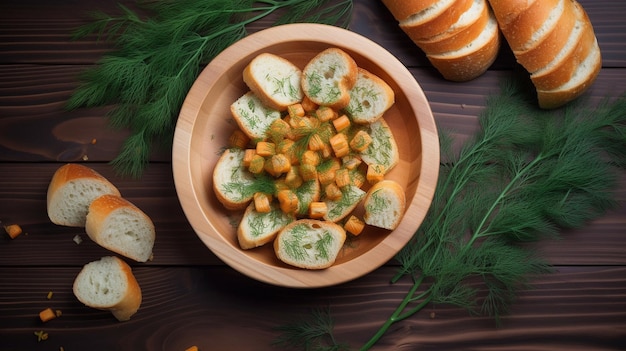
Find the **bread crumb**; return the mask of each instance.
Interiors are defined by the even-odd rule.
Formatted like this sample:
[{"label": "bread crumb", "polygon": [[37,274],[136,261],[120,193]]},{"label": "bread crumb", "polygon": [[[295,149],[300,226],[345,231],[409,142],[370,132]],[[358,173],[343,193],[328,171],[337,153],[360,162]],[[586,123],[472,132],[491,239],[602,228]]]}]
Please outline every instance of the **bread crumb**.
[{"label": "bread crumb", "polygon": [[199,350],[197,346],[193,345],[195,346],[192,346],[186,349],[185,351],[197,351]]},{"label": "bread crumb", "polygon": [[14,239],[22,233],[22,230],[20,226],[16,224],[12,224],[10,225],[4,226],[4,228],[6,232],[11,238],[12,239]]},{"label": "bread crumb", "polygon": [[91,144],[94,145],[95,145],[97,141],[96,138],[94,138],[91,140]]},{"label": "bread crumb", "polygon": [[51,308],[47,308],[43,310],[39,313],[40,320],[43,322],[46,322],[51,320],[57,317],[57,314]]},{"label": "bread crumb", "polygon": [[53,292],[51,291],[49,291],[47,295],[47,299],[49,300],[52,299],[53,295]]},{"label": "bread crumb", "polygon": [[80,235],[79,236],[78,234],[73,237],[73,241],[78,245],[82,243],[82,239]]},{"label": "bread crumb", "polygon": [[82,158],[83,161],[87,161],[88,160],[88,156],[87,155],[83,155]]}]

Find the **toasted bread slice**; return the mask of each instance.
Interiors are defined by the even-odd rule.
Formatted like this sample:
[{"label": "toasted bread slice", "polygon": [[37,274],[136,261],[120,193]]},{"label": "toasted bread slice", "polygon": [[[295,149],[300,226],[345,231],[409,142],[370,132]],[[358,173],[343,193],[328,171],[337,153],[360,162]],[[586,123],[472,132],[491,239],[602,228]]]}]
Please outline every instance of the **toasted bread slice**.
[{"label": "toasted bread slice", "polygon": [[237,236],[239,244],[242,249],[252,249],[273,241],[279,231],[287,225],[295,220],[295,215],[284,213],[276,203],[270,203],[270,211],[264,213],[256,211],[254,202],[251,202],[246,209],[237,230]]},{"label": "toasted bread slice", "polygon": [[306,181],[296,189],[293,190],[298,198],[299,204],[298,211],[298,215],[307,215],[311,202],[318,201],[321,195],[321,189],[319,181],[316,179],[314,180]]},{"label": "toasted bread slice", "polygon": [[356,82],[358,69],[357,64],[350,55],[338,48],[329,48],[319,53],[307,63],[303,70],[302,87],[304,94],[317,105],[330,107],[336,110],[342,109],[348,105],[350,98],[349,92]]},{"label": "toasted bread slice", "polygon": [[303,96],[301,85],[302,72],[299,68],[289,61],[279,56],[268,53],[261,53],[254,58],[243,71],[243,79],[246,84],[265,105],[273,109],[284,111],[288,106],[296,103],[302,100]]},{"label": "toasted bread slice", "polygon": [[243,164],[244,150],[233,148],[225,151],[219,159],[215,166],[213,173],[213,188],[217,198],[227,209],[233,210],[244,209],[252,199],[255,192],[250,190],[254,182],[254,176],[247,170]]},{"label": "toasted bread slice", "polygon": [[386,229],[393,230],[399,225],[404,214],[406,205],[405,193],[403,188],[396,182],[391,180],[382,180],[370,188],[364,200],[363,205],[365,209],[364,220],[366,224]]},{"label": "toasted bread slice", "polygon": [[274,242],[274,249],[277,256],[283,262],[296,267],[307,269],[322,269],[330,267],[335,261],[346,239],[346,232],[342,227],[334,223],[308,219],[301,219],[291,223],[279,232]]},{"label": "toasted bread slice", "polygon": [[276,120],[281,118],[281,112],[266,105],[251,91],[249,91],[234,102],[230,108],[232,116],[242,131],[252,140],[259,140],[265,138],[270,125]]},{"label": "toasted bread slice", "polygon": [[394,103],[395,96],[393,91],[389,85],[383,80],[377,76],[359,67],[356,83],[350,91],[350,102],[345,110],[354,123],[371,123],[377,121]]},{"label": "toasted bread slice", "polygon": [[84,227],[89,206],[94,199],[104,194],[120,195],[119,190],[109,181],[103,176],[91,168],[78,164],[66,164],[57,169],[52,178],[47,191],[47,212],[50,219],[54,224],[75,227]]},{"label": "toasted bread slice", "polygon": [[372,141],[368,148],[359,154],[362,160],[368,165],[382,165],[385,169],[385,173],[389,172],[399,162],[399,150],[391,129],[383,118],[382,118],[377,121],[366,126],[365,129],[371,137]]},{"label": "toasted bread slice", "polygon": [[90,262],[83,267],[75,279],[73,285],[73,293],[79,301],[87,306],[97,309],[110,311],[118,321],[128,321],[138,310],[142,301],[142,293],[138,283],[129,265],[119,258],[111,256],[106,256],[97,261]]},{"label": "toasted bread slice", "polygon": [[357,186],[353,185],[348,185],[341,188],[342,195],[340,199],[336,200],[330,200],[326,199],[325,202],[328,210],[322,219],[332,222],[337,222],[341,220],[351,213],[365,196],[366,192]]},{"label": "toasted bread slice", "polygon": [[95,199],[90,205],[85,228],[86,232],[91,239],[102,247],[139,262],[145,262],[151,259],[155,238],[155,228],[150,218],[142,211],[129,201],[116,195],[104,195]]}]

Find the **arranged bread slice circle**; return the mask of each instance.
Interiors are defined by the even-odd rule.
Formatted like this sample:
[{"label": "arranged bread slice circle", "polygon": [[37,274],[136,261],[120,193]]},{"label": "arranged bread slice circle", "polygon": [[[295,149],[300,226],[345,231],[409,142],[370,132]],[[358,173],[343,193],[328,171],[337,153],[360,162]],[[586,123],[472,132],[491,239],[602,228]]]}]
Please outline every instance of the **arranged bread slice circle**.
[{"label": "arranged bread slice circle", "polygon": [[145,262],[151,259],[155,238],[155,230],[151,219],[142,211],[129,201],[121,197],[113,195],[104,195],[95,199],[90,205],[85,228],[86,232],[91,239],[102,247],[139,262]]},{"label": "arranged bread slice circle", "polygon": [[274,240],[278,232],[287,225],[295,220],[295,216],[284,212],[274,203],[270,203],[270,212],[258,212],[253,201],[247,208],[238,227],[237,234],[239,244],[242,249],[250,249],[264,245]]},{"label": "arranged bread slice circle", "polygon": [[220,157],[214,168],[213,175],[213,189],[217,198],[227,209],[234,210],[246,208],[254,195],[254,191],[249,190],[254,181],[254,177],[246,168],[243,164],[244,154],[244,150],[233,148],[225,151]]},{"label": "arranged bread slice circle", "polygon": [[331,107],[336,110],[342,109],[348,105],[350,98],[349,92],[356,82],[358,72],[356,63],[352,57],[341,49],[335,48],[328,48],[318,54],[307,63],[302,72],[302,88],[305,95],[313,102],[318,105]]},{"label": "arranged bread slice circle", "polygon": [[274,250],[278,258],[285,263],[297,267],[307,269],[322,269],[330,267],[335,261],[346,239],[346,232],[342,227],[334,223],[309,219],[301,219],[291,223],[279,232],[274,242]]},{"label": "arranged bread slice circle", "polygon": [[234,102],[230,108],[232,116],[237,123],[240,129],[249,137],[254,140],[264,138],[267,131],[272,122],[282,117],[280,111],[271,108],[264,104],[262,100],[250,90]]},{"label": "arranged bread slice circle", "polygon": [[363,203],[365,210],[364,219],[365,223],[371,225],[382,228],[392,230],[398,226],[405,212],[406,202],[404,189],[396,182],[391,180],[382,180],[374,185],[367,193]]},{"label": "arranged bread slice circle", "polygon": [[297,103],[302,99],[303,95],[300,81],[302,77],[302,73],[299,68],[289,61],[279,56],[268,53],[261,53],[254,58],[245,68],[243,74],[243,79],[246,84],[264,104],[276,110],[283,111],[290,105]]},{"label": "arranged bread slice circle", "polygon": [[350,91],[350,101],[346,109],[346,111],[354,123],[371,123],[376,121],[381,118],[386,111],[394,104],[395,98],[394,92],[391,88],[384,80],[362,68],[359,68],[356,82]]},{"label": "arranged bread slice circle", "polygon": [[106,256],[97,261],[90,262],[83,267],[76,277],[73,284],[73,293],[80,302],[87,306],[97,309],[110,311],[118,321],[128,321],[138,310],[142,301],[142,293],[138,283],[129,265],[119,258],[111,256]]},{"label": "arranged bread slice circle", "polygon": [[60,167],[54,174],[47,190],[47,212],[49,217],[52,222],[59,225],[75,227],[84,227],[89,206],[94,199],[105,194],[120,195],[119,190],[103,176],[91,168],[78,164],[67,164]]},{"label": "arranged bread slice circle", "polygon": [[453,81],[467,81],[475,78],[479,76],[487,70],[495,60],[500,47],[500,34],[497,23],[494,17],[491,15],[485,27],[479,36],[459,50],[433,55],[426,55],[430,61],[446,79]]}]

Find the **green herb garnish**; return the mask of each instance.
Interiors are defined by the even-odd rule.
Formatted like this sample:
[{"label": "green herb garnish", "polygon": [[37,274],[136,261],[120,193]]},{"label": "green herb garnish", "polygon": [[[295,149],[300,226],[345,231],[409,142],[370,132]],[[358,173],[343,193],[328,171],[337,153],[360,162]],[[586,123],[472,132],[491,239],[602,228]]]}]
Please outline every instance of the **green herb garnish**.
[{"label": "green herb garnish", "polygon": [[[510,79],[502,86],[501,93],[488,99],[486,108],[479,117],[482,129],[465,144],[457,156],[451,150],[451,138],[445,133],[441,133],[442,161],[438,183],[431,207],[424,221],[412,239],[397,255],[402,267],[391,282],[409,277],[414,283],[396,309],[361,350],[368,350],[395,324],[416,314],[430,303],[443,303],[462,307],[473,313],[493,316],[496,320],[507,312],[519,289],[528,285],[533,275],[551,272],[551,267],[533,251],[531,246],[520,244],[558,236],[560,228],[576,228],[601,215],[616,204],[613,191],[617,184],[617,172],[626,168],[626,93],[615,100],[607,100],[592,109],[584,106],[581,98],[560,110],[548,111],[537,109],[535,100],[524,93],[535,91],[520,83],[524,79]],[[478,291],[487,291],[486,296],[479,298]]]},{"label": "green herb garnish", "polygon": [[76,38],[94,34],[115,45],[115,50],[105,55],[96,66],[85,71],[81,77],[82,83],[73,94],[66,105],[70,109],[114,105],[109,115],[110,124],[116,128],[129,128],[131,133],[112,163],[119,174],[140,177],[148,162],[154,141],[160,141],[167,145],[171,143],[178,113],[186,95],[201,69],[205,65],[224,49],[245,36],[247,32],[246,26],[271,14],[280,13],[273,25],[297,22],[309,22],[331,24],[347,27],[352,11],[352,0],[346,0],[331,4],[329,0],[183,0],[170,2],[150,2],[142,4],[151,17],[145,18],[120,4],[121,14],[114,15],[98,12],[93,14],[93,22],[76,30]]}]

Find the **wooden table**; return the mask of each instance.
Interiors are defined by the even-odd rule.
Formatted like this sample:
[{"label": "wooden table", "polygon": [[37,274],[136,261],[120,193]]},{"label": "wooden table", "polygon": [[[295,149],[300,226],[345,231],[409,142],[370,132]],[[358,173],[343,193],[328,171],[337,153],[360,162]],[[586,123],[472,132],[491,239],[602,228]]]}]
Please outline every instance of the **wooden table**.
[{"label": "wooden table", "polygon": [[[141,181],[117,177],[108,163],[117,153],[127,133],[108,129],[105,114],[109,108],[83,109],[66,113],[62,107],[78,83],[76,76],[111,48],[93,38],[72,42],[69,35],[78,26],[87,22],[86,11],[97,9],[114,12],[117,1],[83,0],[3,0],[0,4],[0,221],[4,224],[18,223],[26,232],[12,241],[6,234],[0,235],[0,350],[157,350],[183,350],[194,344],[202,350],[271,350],[276,326],[306,316],[312,308],[329,306],[335,321],[335,337],[357,348],[370,338],[407,292],[409,283],[387,284],[397,268],[392,261],[367,276],[342,285],[322,289],[296,290],[271,286],[251,280],[222,263],[197,238],[181,210],[173,183],[169,150],[155,152]],[[470,316],[463,310],[444,305],[430,305],[418,315],[393,326],[374,349],[437,350],[462,349],[485,350],[521,350],[624,349],[626,340],[626,207],[622,206],[580,230],[564,232],[562,241],[543,241],[536,246],[555,268],[556,273],[533,278],[533,287],[523,291],[498,328],[491,318]],[[111,253],[90,242],[83,229],[55,226],[46,215],[46,189],[54,171],[66,162],[79,162],[96,169],[115,183],[124,196],[136,204],[154,219],[157,232],[154,261],[132,266],[143,291],[143,305],[130,322],[119,323],[108,313],[84,307],[71,293],[73,279],[84,264]],[[445,82],[399,29],[381,2],[373,0],[356,0],[350,29],[374,40],[396,55],[410,70],[425,91],[439,127],[452,130],[459,141],[469,137],[477,128],[476,116],[484,106],[486,94],[497,91],[497,79],[515,67],[511,53],[505,47],[490,71],[468,83]],[[603,56],[603,69],[589,93],[593,101],[626,92],[626,2],[619,0],[581,0],[594,25]],[[43,324],[37,313],[47,307],[62,310],[62,317]],[[617,195],[621,205],[626,205],[626,174],[622,175]],[[34,333],[41,330],[49,334],[47,340],[38,342]],[[73,239],[77,234],[85,240],[78,246]],[[252,30],[262,29],[265,24],[259,21]]]}]

